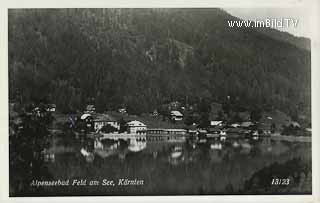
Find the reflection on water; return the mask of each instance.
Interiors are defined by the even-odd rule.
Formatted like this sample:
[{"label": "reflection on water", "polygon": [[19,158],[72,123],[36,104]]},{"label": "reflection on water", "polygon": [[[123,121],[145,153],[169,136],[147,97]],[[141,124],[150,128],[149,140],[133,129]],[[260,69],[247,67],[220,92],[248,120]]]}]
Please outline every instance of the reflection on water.
[{"label": "reflection on water", "polygon": [[[271,141],[270,138],[263,138],[257,141],[243,140],[227,140],[209,139],[205,141],[193,139],[187,139],[183,142],[164,141],[154,140],[138,140],[134,139],[122,140],[111,140],[93,141],[92,149],[86,148],[81,145],[74,145],[74,152],[57,153],[55,157],[55,162],[48,163],[49,168],[51,173],[55,179],[66,179],[75,178],[98,179],[111,178],[115,180],[119,178],[132,178],[143,179],[145,183],[143,186],[118,187],[106,188],[101,186],[76,188],[69,187],[61,189],[57,188],[51,188],[46,192],[67,195],[80,195],[86,192],[85,195],[116,195],[131,194],[135,195],[150,194],[236,194],[240,191],[245,194],[244,184],[254,173],[263,168],[275,163],[283,163],[296,157],[300,157],[308,162],[311,162],[311,143],[293,143],[277,141]],[[308,187],[305,191],[312,191]]]},{"label": "reflection on water", "polygon": [[146,141],[138,141],[135,139],[130,139],[128,148],[129,150],[129,151],[133,152],[137,152],[141,151],[146,148],[147,144],[146,146]]}]

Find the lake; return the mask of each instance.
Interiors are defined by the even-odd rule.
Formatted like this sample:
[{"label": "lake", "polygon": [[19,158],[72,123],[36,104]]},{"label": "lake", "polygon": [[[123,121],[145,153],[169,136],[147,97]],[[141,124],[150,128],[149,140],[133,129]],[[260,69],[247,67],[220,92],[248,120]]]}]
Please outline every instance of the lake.
[{"label": "lake", "polygon": [[[184,141],[170,142],[162,141],[104,140],[102,143],[103,147],[95,150],[93,154],[86,156],[81,153],[83,142],[73,138],[68,141],[63,138],[58,138],[54,145],[54,159],[46,164],[51,180],[85,180],[87,185],[71,186],[57,186],[38,188],[34,193],[39,196],[62,195],[175,195],[222,194],[311,194],[311,143],[274,141],[269,138],[261,138],[257,141],[239,140],[229,140],[225,142],[214,140],[206,140],[200,141],[189,139]],[[286,186],[280,185],[275,186],[271,184],[272,178],[290,178],[290,184]],[[114,185],[102,185],[106,180],[113,181]],[[124,185],[121,182],[135,183],[139,182],[144,184]]]}]

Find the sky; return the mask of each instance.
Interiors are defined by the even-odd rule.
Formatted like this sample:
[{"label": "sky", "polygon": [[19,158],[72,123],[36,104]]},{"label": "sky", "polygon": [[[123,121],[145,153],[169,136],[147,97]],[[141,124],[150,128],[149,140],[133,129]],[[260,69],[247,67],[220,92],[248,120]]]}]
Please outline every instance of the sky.
[{"label": "sky", "polygon": [[279,30],[288,32],[296,36],[302,37],[306,37],[311,38],[311,20],[310,12],[306,8],[302,7],[295,7],[291,8],[223,8],[232,15],[245,20],[252,20],[259,19],[257,20],[272,19],[281,19],[288,18],[297,19],[298,23],[296,27],[292,26],[280,28],[276,28]]}]

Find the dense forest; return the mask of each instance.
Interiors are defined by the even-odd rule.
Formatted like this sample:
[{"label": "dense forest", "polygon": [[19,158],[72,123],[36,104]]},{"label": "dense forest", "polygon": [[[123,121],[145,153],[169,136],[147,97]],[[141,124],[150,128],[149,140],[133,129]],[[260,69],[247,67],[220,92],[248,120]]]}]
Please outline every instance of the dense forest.
[{"label": "dense forest", "polygon": [[311,60],[310,51],[302,49],[276,37],[277,30],[272,32],[272,37],[260,31],[249,28],[229,28],[227,21],[237,19],[221,9],[39,9],[15,10],[9,9],[9,99],[25,104],[43,102],[56,104],[59,110],[66,113],[83,109],[88,102],[94,102],[98,111],[125,106],[136,114],[153,111],[162,104],[177,100],[183,103],[195,103],[203,99],[213,102],[222,103],[226,97],[236,98],[239,105],[247,109],[253,106],[259,106],[265,109],[275,108],[292,115],[301,112],[310,111],[311,99]]}]

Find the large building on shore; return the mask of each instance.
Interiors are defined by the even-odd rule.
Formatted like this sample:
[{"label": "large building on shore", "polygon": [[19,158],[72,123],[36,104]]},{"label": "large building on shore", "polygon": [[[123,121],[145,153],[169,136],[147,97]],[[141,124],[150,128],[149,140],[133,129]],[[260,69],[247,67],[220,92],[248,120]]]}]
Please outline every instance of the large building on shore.
[{"label": "large building on shore", "polygon": [[100,114],[102,115],[98,115],[94,118],[93,122],[94,120],[94,127],[95,131],[99,131],[100,130],[105,126],[109,125],[117,129],[118,130],[120,129],[120,125],[117,121],[117,120],[106,114]]},{"label": "large building on shore", "polygon": [[146,131],[147,127],[144,123],[140,122],[141,121],[133,120],[135,121],[131,121],[127,123],[127,132],[130,134],[135,134],[140,131]]}]

